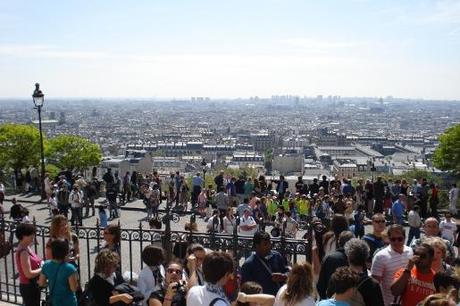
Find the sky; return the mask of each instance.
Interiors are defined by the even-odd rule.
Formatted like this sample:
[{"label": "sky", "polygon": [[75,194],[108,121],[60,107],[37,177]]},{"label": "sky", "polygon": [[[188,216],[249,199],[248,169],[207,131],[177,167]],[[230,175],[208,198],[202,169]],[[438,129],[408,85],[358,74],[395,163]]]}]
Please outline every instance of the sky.
[{"label": "sky", "polygon": [[46,98],[79,97],[94,97],[185,98],[196,97],[229,98],[291,94],[305,96],[325,95],[438,99],[460,100],[460,0],[184,0],[141,0],[129,1],[107,0],[80,0],[52,1],[0,0],[0,98],[29,98],[36,82],[40,83]]}]

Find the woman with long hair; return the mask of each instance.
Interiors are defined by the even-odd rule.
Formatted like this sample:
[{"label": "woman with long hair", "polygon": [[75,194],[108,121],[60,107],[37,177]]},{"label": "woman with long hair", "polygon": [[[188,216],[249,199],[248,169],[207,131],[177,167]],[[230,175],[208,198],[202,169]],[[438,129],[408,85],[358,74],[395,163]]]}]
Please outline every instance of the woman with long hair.
[{"label": "woman with long hair", "polygon": [[223,234],[232,235],[235,227],[236,225],[236,221],[234,216],[234,212],[232,207],[228,207],[226,211],[226,214],[224,218],[223,219],[223,230],[222,232]]},{"label": "woman with long hair", "polygon": [[313,284],[313,270],[311,265],[307,262],[300,264],[295,264],[292,269],[288,277],[286,284],[280,288],[276,296],[274,306],[313,306],[315,305],[315,296]]},{"label": "woman with long hair", "polygon": [[25,306],[40,306],[40,288],[37,283],[41,270],[41,259],[33,250],[30,246],[34,243],[36,231],[35,225],[28,223],[20,223],[15,230],[15,234],[19,242],[16,250],[15,257],[18,270],[20,284],[19,289]]},{"label": "woman with long hair", "polygon": [[67,259],[70,262],[75,264],[79,257],[79,243],[77,235],[73,234],[68,220],[65,216],[61,215],[57,215],[51,220],[50,231],[50,238],[46,244],[46,248],[45,253],[46,259],[51,259],[51,250],[50,245],[52,241],[57,240],[62,240],[67,242],[69,246],[69,255]]}]

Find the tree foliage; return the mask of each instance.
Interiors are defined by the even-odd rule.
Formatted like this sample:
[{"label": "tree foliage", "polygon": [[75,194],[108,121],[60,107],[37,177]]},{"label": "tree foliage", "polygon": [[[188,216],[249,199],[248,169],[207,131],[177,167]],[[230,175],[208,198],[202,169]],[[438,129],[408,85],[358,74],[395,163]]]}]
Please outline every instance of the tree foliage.
[{"label": "tree foliage", "polygon": [[442,170],[449,170],[459,175],[460,171],[460,123],[447,129],[439,138],[439,144],[434,153],[433,162],[436,167]]},{"label": "tree foliage", "polygon": [[4,124],[0,126],[0,168],[6,168],[19,169],[31,166],[38,166],[40,159],[40,136],[39,131],[34,125],[12,124]]},{"label": "tree foliage", "polygon": [[70,135],[59,135],[49,141],[49,148],[47,152],[49,155],[51,161],[57,166],[62,169],[82,170],[92,166],[98,165],[101,161],[102,157],[102,153],[99,145],[93,143],[89,140],[80,136]]}]

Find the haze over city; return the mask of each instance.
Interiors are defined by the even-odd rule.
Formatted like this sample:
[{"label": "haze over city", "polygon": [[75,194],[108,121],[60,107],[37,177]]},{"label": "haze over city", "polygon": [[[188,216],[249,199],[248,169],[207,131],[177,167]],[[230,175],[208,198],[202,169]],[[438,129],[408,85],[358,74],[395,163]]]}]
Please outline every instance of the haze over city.
[{"label": "haze over city", "polygon": [[38,2],[18,1],[0,1],[0,98],[21,98],[29,96],[34,82],[40,82],[47,98],[74,97],[98,97],[189,98],[193,96],[224,98],[282,95],[286,94],[315,97],[319,95],[384,97],[389,96],[420,99],[460,100],[460,1],[447,0],[437,1],[284,1],[266,0],[217,2],[201,0],[197,1],[137,1],[133,3],[122,1],[42,1]]}]

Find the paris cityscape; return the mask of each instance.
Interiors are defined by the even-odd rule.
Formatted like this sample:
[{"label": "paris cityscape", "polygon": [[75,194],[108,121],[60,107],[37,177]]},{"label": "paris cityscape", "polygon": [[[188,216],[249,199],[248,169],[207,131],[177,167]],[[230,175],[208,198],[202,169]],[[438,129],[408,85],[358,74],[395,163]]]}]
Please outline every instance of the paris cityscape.
[{"label": "paris cityscape", "polygon": [[409,306],[460,305],[460,190],[460,0],[379,1],[359,0],[301,1],[297,0],[167,1],[42,1],[0,1],[0,240],[0,305],[49,306]]}]

